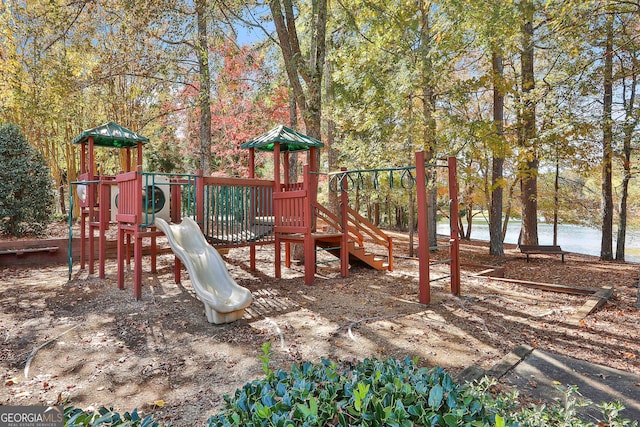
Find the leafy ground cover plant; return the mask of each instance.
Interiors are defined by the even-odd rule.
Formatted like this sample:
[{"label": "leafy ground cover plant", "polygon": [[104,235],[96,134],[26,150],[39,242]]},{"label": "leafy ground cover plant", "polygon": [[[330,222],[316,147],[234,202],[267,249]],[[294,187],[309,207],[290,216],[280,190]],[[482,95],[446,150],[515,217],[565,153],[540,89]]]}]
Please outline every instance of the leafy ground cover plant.
[{"label": "leafy ground cover plant", "polygon": [[[549,405],[520,407],[517,392],[496,394],[492,392],[496,384],[496,380],[485,378],[474,384],[459,385],[440,367],[429,369],[418,367],[413,359],[395,360],[366,359],[359,362],[334,362],[324,359],[319,363],[306,362],[292,366],[290,372],[269,369],[270,346],[268,342],[263,348],[261,359],[265,378],[247,383],[232,396],[224,396],[226,404],[221,411],[207,420],[207,427],[241,426],[246,427],[268,426],[280,427],[347,426],[364,427],[372,426],[407,427],[425,426],[442,427],[466,426],[470,427],[637,427],[639,423],[621,419],[618,414],[624,407],[616,402],[599,405],[604,417],[596,424],[580,420],[576,410],[585,402],[577,398],[577,389],[573,387],[566,388],[564,402]],[[85,426],[159,427],[151,415],[143,418],[135,411],[121,415],[103,407],[95,412],[86,412],[68,405],[65,409],[65,427]]]},{"label": "leafy ground cover plant", "polygon": [[542,427],[546,426],[589,427],[601,426],[618,427],[637,427],[637,423],[617,417],[623,406],[613,403],[601,405],[604,422],[596,424],[580,420],[575,409],[581,404],[577,399],[575,386],[565,390],[565,403],[520,408],[517,392],[494,395],[491,391],[496,381],[486,378],[475,384],[458,385],[442,368],[419,368],[413,359],[407,358],[401,361],[393,359],[386,360],[368,359],[355,363],[337,363],[324,359],[318,364],[307,362],[292,366],[290,372],[269,369],[269,344],[265,344],[261,358],[266,378],[248,383],[236,392],[233,397],[225,396],[226,405],[219,414],[212,417],[206,423],[210,427],[245,426],[305,427],[320,426],[380,426],[403,427],[427,426],[510,427]]},{"label": "leafy ground cover plant", "polygon": [[425,369],[417,367],[413,360],[407,358],[402,361],[392,359],[386,360],[366,359],[357,363],[337,363],[324,359],[318,364],[307,362],[293,366],[290,372],[279,370],[271,371],[268,366],[268,345],[262,358],[266,379],[250,382],[237,391],[233,397],[225,397],[226,404],[222,412],[208,420],[208,426],[274,426],[278,427],[295,426],[394,426],[411,427],[416,425],[433,426],[495,426],[495,414],[485,408],[480,399],[455,382],[442,368]]},{"label": "leafy ground cover plant", "polygon": [[64,427],[84,427],[88,426],[113,427],[159,427],[159,423],[154,421],[152,415],[147,416],[143,418],[138,414],[137,410],[130,412],[126,412],[122,415],[110,409],[103,407],[95,411],[87,411],[71,406],[65,406],[64,411]]}]

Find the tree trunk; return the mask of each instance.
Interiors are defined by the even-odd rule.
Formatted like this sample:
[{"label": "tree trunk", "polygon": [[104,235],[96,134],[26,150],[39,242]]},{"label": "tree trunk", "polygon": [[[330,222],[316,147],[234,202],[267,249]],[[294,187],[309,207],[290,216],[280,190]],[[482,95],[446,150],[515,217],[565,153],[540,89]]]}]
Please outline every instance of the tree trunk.
[{"label": "tree trunk", "polygon": [[[623,129],[623,168],[624,172],[622,184],[618,231],[616,250],[616,260],[624,261],[625,257],[626,232],[628,211],[627,213],[628,191],[629,183],[632,177],[631,163],[632,151],[632,140],[634,132],[639,120],[636,110],[636,89],[638,82],[639,63],[636,51],[634,53],[630,75],[631,83],[628,87],[623,81],[623,96],[625,108],[625,123]],[[626,95],[627,86],[630,93],[628,100]]]},{"label": "tree trunk", "polygon": [[472,227],[473,222],[472,207],[473,207],[472,203],[468,203],[467,217],[466,215],[467,221],[467,229],[465,235],[465,239],[470,241],[471,237]]},{"label": "tree trunk", "polygon": [[211,171],[211,120],[210,85],[211,79],[209,65],[209,55],[207,31],[207,0],[196,0],[197,29],[196,55],[198,60],[200,81],[199,96],[200,120],[200,169],[202,169],[204,175],[209,175]]},{"label": "tree trunk", "polygon": [[[328,167],[329,171],[334,171],[338,170],[338,153],[334,145],[335,134],[336,128],[336,124],[332,116],[326,117],[326,133],[325,146],[327,153]],[[333,71],[333,64],[330,60],[326,61],[325,84],[325,99],[327,104],[331,105],[334,99],[334,90],[332,77]],[[339,193],[328,191],[328,209],[333,212],[339,212],[341,211],[339,207],[340,197]]]},{"label": "tree trunk", "polygon": [[[626,169],[626,164],[625,166],[624,177],[622,183],[618,230],[617,234],[616,255],[616,260],[621,261],[625,261],[625,246],[627,222],[627,210],[628,192],[628,188],[631,177],[631,173],[630,169]],[[630,164],[628,161],[624,163]]]},{"label": "tree trunk", "polygon": [[381,218],[380,217],[381,210],[380,209],[380,204],[377,200],[373,205],[373,223],[375,226],[379,226]]},{"label": "tree trunk", "polygon": [[514,180],[509,188],[509,194],[507,200],[507,205],[505,211],[504,220],[502,228],[502,238],[503,244],[507,233],[508,225],[511,215],[513,196],[518,180]]},{"label": "tree trunk", "polygon": [[[317,0],[312,3],[312,9],[313,21],[310,28],[311,36],[309,41],[310,51],[308,55],[303,55],[301,50],[296,26],[294,8],[291,0],[270,0],[269,5],[273,18],[288,78],[298,106],[301,111],[307,134],[321,140],[321,118],[322,96],[321,89],[326,47],[327,0]],[[302,85],[301,77],[305,81]],[[309,58],[306,62],[304,58]]]},{"label": "tree trunk", "polygon": [[601,260],[613,260],[612,242],[613,238],[613,197],[612,174],[612,145],[613,137],[612,114],[613,72],[613,15],[609,15],[606,26],[606,41],[604,61],[604,73],[603,124],[603,140],[602,144],[603,148],[602,171],[602,199],[601,203],[602,213],[602,235],[600,256]]},{"label": "tree trunk", "polygon": [[491,189],[491,201],[489,217],[490,247],[490,255],[504,256],[504,251],[502,231],[503,188],[504,144],[504,116],[503,59],[501,53],[494,50],[492,54],[493,84],[493,119],[497,142],[493,150],[492,168]]},{"label": "tree trunk", "polygon": [[[291,90],[290,93],[289,102],[290,116],[289,125],[291,129],[297,130],[298,126],[297,113],[297,105],[295,97]],[[289,176],[292,183],[296,183],[298,180],[298,151],[290,152]]]},{"label": "tree trunk", "polygon": [[[420,43],[422,67],[421,80],[423,107],[422,113],[424,125],[423,141],[425,153],[425,162],[430,163],[435,160],[436,152],[436,124],[434,116],[435,108],[435,90],[433,86],[433,66],[430,54],[431,50],[431,34],[429,18],[430,9],[430,3],[421,1],[420,6],[421,22]],[[437,190],[435,186],[435,170],[431,167],[427,174],[427,228],[428,232],[429,246],[437,246],[437,236],[436,232],[437,224]]]},{"label": "tree trunk", "polygon": [[522,50],[521,65],[523,100],[521,119],[521,147],[527,159],[522,161],[519,166],[521,181],[522,227],[520,244],[533,245],[538,245],[537,218],[537,178],[539,162],[538,158],[536,138],[536,103],[534,97],[535,82],[534,65],[534,28],[533,24],[535,8],[531,0],[525,0],[522,5],[523,9]]}]

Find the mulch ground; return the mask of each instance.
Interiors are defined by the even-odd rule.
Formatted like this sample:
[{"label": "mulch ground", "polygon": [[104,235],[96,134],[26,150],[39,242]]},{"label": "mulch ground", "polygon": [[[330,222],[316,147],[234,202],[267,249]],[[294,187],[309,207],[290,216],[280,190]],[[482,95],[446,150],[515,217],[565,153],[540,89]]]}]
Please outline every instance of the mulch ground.
[{"label": "mulch ground", "polygon": [[[336,264],[320,268],[314,286],[304,286],[302,267],[284,269],[282,279],[273,278],[273,248],[259,248],[257,271],[249,271],[248,249],[233,249],[226,257],[230,272],[239,284],[252,290],[254,301],[241,321],[225,325],[209,324],[184,272],[182,284],[173,283],[173,256],[160,256],[157,274],[144,274],[143,299],[133,300],[131,287],[132,273],[127,274],[128,288],[121,292],[115,285],[115,264],[108,262],[106,279],[99,279],[75,267],[72,280],[67,280],[67,266],[0,268],[0,331],[0,378],[5,385],[0,391],[0,404],[50,403],[61,397],[82,408],[108,405],[122,411],[137,408],[175,426],[200,425],[223,404],[223,394],[230,394],[244,383],[262,376],[261,345],[272,342],[271,366],[286,369],[302,360],[379,358],[416,356],[422,366],[443,366],[454,375],[473,365],[487,370],[518,345],[527,344],[540,349],[640,374],[640,311],[637,307],[638,264],[603,262],[591,256],[569,254],[563,264],[558,256],[534,256],[530,263],[513,247],[507,247],[505,257],[490,257],[485,243],[461,242],[462,275],[461,296],[451,296],[445,279],[432,283],[430,306],[419,305],[417,282],[418,261],[408,257],[407,236],[394,233],[395,251],[399,256],[393,272],[380,272],[353,265],[348,278],[339,277]],[[601,308],[580,321],[574,319],[590,296],[547,291],[476,275],[488,266],[503,269],[505,278],[586,288],[613,287],[615,292]],[[432,267],[432,278],[449,273],[445,264]],[[434,258],[447,258],[446,251],[439,251]]]}]

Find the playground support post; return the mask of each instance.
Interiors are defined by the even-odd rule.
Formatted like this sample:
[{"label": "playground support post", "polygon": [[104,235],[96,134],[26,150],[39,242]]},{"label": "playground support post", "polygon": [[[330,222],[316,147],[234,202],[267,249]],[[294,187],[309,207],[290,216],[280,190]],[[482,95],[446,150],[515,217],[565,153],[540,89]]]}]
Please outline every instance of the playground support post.
[{"label": "playground support post", "polygon": [[196,219],[202,230],[204,230],[205,219],[204,202],[204,181],[203,170],[200,169],[196,171]]},{"label": "playground support post", "polygon": [[460,295],[460,272],[459,249],[459,237],[458,220],[459,216],[458,207],[457,163],[456,157],[448,157],[448,171],[449,193],[450,201],[451,205],[450,210],[450,256],[451,262],[450,266],[451,280],[451,293],[454,295]]},{"label": "playground support post", "polygon": [[[342,190],[341,193],[341,200],[340,207],[341,217],[340,215],[341,222],[342,234],[340,248],[341,276],[344,277],[348,277],[349,271],[349,254],[348,247],[349,243],[348,216],[348,205],[349,201],[348,192],[348,182],[345,174],[343,174],[341,185]],[[341,171],[346,171],[346,168],[342,168]]]},{"label": "playground support post", "polygon": [[[255,178],[255,149],[250,147],[249,152],[249,160],[248,164],[249,172],[249,178]],[[251,243],[250,248],[250,270],[255,272],[256,268],[256,245]],[[253,193],[252,198],[252,216],[255,222],[255,193]]]},{"label": "playground support post", "polygon": [[418,231],[419,247],[418,251],[419,255],[419,302],[422,304],[430,304],[429,252],[428,233],[427,208],[425,162],[425,155],[424,151],[415,152],[416,170],[416,188],[418,208]]},{"label": "playground support post", "polygon": [[106,233],[109,227],[109,207],[111,182],[100,179],[99,188],[99,199],[100,203],[98,216],[99,224],[98,231],[99,229],[99,245],[98,249],[99,257],[99,278],[104,279],[106,274],[105,272],[106,250]]}]

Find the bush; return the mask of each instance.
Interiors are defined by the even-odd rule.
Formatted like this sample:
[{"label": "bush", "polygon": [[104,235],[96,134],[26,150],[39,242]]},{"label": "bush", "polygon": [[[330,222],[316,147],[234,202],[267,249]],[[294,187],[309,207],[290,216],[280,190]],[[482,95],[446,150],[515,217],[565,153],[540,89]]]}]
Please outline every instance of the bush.
[{"label": "bush", "polygon": [[[620,419],[618,414],[624,407],[618,403],[606,403],[599,406],[604,416],[602,422],[596,424],[582,420],[577,416],[576,407],[587,403],[578,403],[575,386],[565,390],[565,401],[541,406],[520,407],[517,393],[493,395],[496,382],[486,377],[476,384],[459,385],[441,368],[421,369],[408,357],[404,361],[367,359],[357,363],[334,363],[324,359],[318,364],[307,362],[292,366],[291,372],[273,371],[269,368],[269,343],[263,347],[262,363],[266,378],[248,383],[236,391],[233,397],[224,396],[226,404],[220,413],[207,419],[207,427],[235,426],[250,427],[260,426],[287,427],[337,426],[444,427],[464,426],[469,427],[598,427],[637,427],[638,423]],[[86,412],[68,405],[65,409],[65,427],[105,426],[158,427],[151,414],[142,419],[136,411],[122,415],[103,408],[95,412]]]},{"label": "bush", "polygon": [[148,416],[143,418],[138,414],[137,409],[130,413],[126,412],[122,415],[104,407],[92,412],[88,412],[72,406],[65,406],[64,411],[64,427],[81,427],[90,426],[95,427],[99,426],[108,427],[159,427],[158,423],[153,421],[152,416]]},{"label": "bush", "polygon": [[5,124],[0,127],[0,233],[20,237],[24,235],[40,235],[44,232],[53,212],[55,199],[52,187],[51,173],[43,158],[37,150],[29,144],[19,127],[13,124]]},{"label": "bush", "polygon": [[266,379],[249,383],[237,391],[232,399],[225,395],[226,404],[221,413],[207,420],[209,426],[339,426],[455,426],[460,425],[495,426],[495,414],[487,410],[478,398],[468,393],[465,388],[455,383],[442,368],[419,369],[409,357],[403,361],[366,359],[356,364],[337,364],[324,359],[319,365],[308,362],[293,366],[290,373],[282,371],[272,372],[268,367],[268,346],[263,361],[263,368],[267,374]]},{"label": "bush", "polygon": [[431,426],[451,427],[456,426],[483,427],[538,427],[549,426],[594,427],[600,425],[611,427],[638,426],[628,420],[619,420],[618,413],[624,407],[619,404],[603,404],[601,408],[606,424],[595,424],[580,420],[575,410],[579,404],[575,398],[575,388],[570,388],[565,392],[566,402],[549,405],[520,408],[517,393],[492,395],[496,381],[485,378],[477,384],[458,385],[442,368],[420,369],[409,357],[402,361],[391,359],[385,361],[366,359],[356,364],[337,364],[324,359],[319,365],[308,362],[293,366],[290,373],[279,370],[274,372],[269,369],[269,344],[263,348],[263,369],[267,375],[265,379],[251,382],[235,392],[233,399],[225,395],[225,405],[221,412],[207,420],[208,427],[239,426],[309,427],[316,426],[393,426],[402,427]]}]

